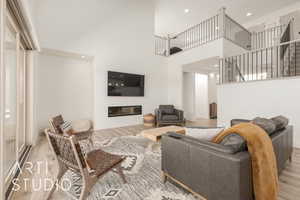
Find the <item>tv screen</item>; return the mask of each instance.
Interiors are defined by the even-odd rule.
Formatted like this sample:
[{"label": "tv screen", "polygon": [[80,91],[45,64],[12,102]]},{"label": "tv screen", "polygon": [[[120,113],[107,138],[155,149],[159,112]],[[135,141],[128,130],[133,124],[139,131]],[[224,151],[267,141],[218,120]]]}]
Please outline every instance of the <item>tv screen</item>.
[{"label": "tv screen", "polygon": [[118,72],[108,71],[108,96],[144,96],[144,75],[131,74]]}]

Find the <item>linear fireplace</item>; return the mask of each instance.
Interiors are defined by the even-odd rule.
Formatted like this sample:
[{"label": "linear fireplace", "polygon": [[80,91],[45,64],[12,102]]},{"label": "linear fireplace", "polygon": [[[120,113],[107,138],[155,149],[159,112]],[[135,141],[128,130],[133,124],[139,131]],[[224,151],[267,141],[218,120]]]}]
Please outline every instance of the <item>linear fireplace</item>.
[{"label": "linear fireplace", "polygon": [[137,115],[141,115],[142,113],[142,107],[141,105],[137,105],[135,106],[109,106],[108,109],[108,117],[113,117],[124,116]]}]

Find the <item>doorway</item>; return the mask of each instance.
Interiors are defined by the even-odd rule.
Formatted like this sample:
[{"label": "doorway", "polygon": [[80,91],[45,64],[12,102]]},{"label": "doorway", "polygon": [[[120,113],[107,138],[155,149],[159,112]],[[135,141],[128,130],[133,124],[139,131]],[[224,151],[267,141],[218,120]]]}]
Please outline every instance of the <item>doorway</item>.
[{"label": "doorway", "polygon": [[201,121],[206,123],[211,120],[214,125],[217,118],[217,93],[218,71],[219,67],[218,62],[219,62],[218,57],[213,57],[211,58],[192,63],[184,65],[183,68],[183,108],[185,112],[185,115],[188,121],[197,122]]}]

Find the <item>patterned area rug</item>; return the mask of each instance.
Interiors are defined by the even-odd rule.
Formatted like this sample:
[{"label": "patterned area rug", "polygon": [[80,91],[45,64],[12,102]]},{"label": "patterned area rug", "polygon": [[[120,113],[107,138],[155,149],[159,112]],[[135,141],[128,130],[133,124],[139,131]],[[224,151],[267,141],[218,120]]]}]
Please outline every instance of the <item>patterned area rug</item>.
[{"label": "patterned area rug", "polygon": [[[162,183],[160,171],[161,167],[161,156],[160,145],[159,143],[155,143],[141,136],[122,136],[109,139],[95,141],[95,148],[100,148],[105,151],[116,154],[126,156],[126,160],[122,164],[123,169],[128,183],[124,185],[119,175],[112,172],[110,172],[104,175],[93,188],[88,199],[91,200],[196,200],[194,196],[180,188],[168,182],[165,184]],[[69,172],[65,175],[72,180],[73,184],[70,193],[79,198],[81,187],[81,178],[77,175],[71,172]]]}]

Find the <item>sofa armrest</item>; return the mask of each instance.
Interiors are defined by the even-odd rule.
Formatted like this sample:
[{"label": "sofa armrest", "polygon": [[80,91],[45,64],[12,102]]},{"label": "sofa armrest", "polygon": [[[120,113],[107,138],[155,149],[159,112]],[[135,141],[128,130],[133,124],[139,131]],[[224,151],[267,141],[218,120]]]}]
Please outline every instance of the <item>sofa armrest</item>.
[{"label": "sofa armrest", "polygon": [[207,199],[222,200],[238,200],[243,199],[252,200],[253,198],[251,170],[251,163],[250,156],[248,152],[231,153],[230,149],[222,145],[206,142],[185,136],[174,138],[178,135],[172,134],[165,134],[161,139],[162,161],[162,171],[172,177],[189,187],[195,192],[201,195]]},{"label": "sofa armrest", "polygon": [[184,111],[178,109],[174,109],[175,112],[178,117],[179,120],[183,120],[184,118]]},{"label": "sofa armrest", "polygon": [[156,121],[160,121],[162,118],[162,113],[160,109],[155,109]]}]

